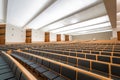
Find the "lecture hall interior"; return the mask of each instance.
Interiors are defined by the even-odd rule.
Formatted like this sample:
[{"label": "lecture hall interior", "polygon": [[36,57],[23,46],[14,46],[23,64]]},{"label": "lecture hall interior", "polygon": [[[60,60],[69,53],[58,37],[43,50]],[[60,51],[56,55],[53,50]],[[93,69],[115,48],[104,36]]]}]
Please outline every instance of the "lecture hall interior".
[{"label": "lecture hall interior", "polygon": [[0,0],[0,80],[120,80],[120,0]]}]

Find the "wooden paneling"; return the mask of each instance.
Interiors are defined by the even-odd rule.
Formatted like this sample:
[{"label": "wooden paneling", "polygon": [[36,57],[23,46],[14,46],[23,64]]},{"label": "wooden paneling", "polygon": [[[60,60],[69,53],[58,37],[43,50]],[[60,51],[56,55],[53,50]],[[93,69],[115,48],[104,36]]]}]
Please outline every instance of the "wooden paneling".
[{"label": "wooden paneling", "polygon": [[61,41],[61,34],[57,34],[57,41]]},{"label": "wooden paneling", "polygon": [[120,31],[118,31],[117,34],[117,38],[120,42]]},{"label": "wooden paneling", "polygon": [[31,43],[32,41],[31,36],[32,34],[32,30],[31,29],[27,29],[26,32],[26,43]]},{"label": "wooden paneling", "polygon": [[5,43],[5,34],[6,28],[6,24],[0,24],[0,45],[4,45]]},{"label": "wooden paneling", "polygon": [[49,32],[45,32],[45,40],[43,41],[47,42],[50,42],[50,33]]},{"label": "wooden paneling", "polygon": [[69,35],[65,35],[65,41],[69,41]]}]

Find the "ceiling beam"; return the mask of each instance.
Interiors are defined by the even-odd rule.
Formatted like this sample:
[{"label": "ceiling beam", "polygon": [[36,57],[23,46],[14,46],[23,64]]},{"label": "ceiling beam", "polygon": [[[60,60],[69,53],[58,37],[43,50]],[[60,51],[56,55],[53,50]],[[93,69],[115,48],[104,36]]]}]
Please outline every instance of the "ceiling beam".
[{"label": "ceiling beam", "polygon": [[[49,30],[47,31],[51,31],[59,29],[70,26],[84,22],[89,20],[94,19],[105,15],[99,15],[99,16],[87,19],[88,20],[85,20],[74,23],[63,26],[61,26],[61,27]],[[107,22],[108,22],[108,21],[107,20]],[[75,28],[74,27],[74,29],[75,29]],[[73,29],[72,28],[72,30],[73,30]]]},{"label": "ceiling beam", "polygon": [[93,4],[89,6],[84,8],[85,9],[79,10],[73,13],[59,19],[55,21],[45,25],[46,26],[42,26],[41,28],[38,29],[41,29],[47,26],[57,22],[69,17],[80,12],[81,11],[83,11],[89,8],[99,4],[103,2],[101,1],[98,2]]},{"label": "ceiling beam", "polygon": [[103,24],[108,22],[110,21],[106,21],[106,22],[99,23],[90,25],[85,26],[72,29],[61,31],[60,31],[57,33],[62,32],[74,30],[77,30],[78,29],[87,27],[92,26]]},{"label": "ceiling beam", "polygon": [[3,6],[4,10],[3,8],[4,21],[2,22],[6,23],[7,19],[7,10],[8,0],[3,0]]},{"label": "ceiling beam", "polygon": [[28,24],[32,21],[39,15],[41,14],[39,13],[41,13],[45,10],[57,0],[50,0],[52,1],[48,2],[48,4],[41,10],[37,13],[36,14],[36,15],[27,22],[23,27],[23,28],[27,27]]},{"label": "ceiling beam", "polygon": [[105,5],[105,7],[107,11],[111,24],[112,28],[116,28],[116,0],[103,0],[103,1]]}]

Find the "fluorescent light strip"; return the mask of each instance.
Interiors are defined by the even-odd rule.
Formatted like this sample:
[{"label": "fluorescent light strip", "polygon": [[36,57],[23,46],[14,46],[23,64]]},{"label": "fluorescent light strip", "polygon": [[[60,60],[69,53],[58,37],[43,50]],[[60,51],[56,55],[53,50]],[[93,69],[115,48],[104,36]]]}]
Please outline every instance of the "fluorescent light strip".
[{"label": "fluorescent light strip", "polygon": [[60,32],[61,33],[65,34],[75,32],[83,30],[87,30],[92,29],[105,27],[111,26],[110,22],[106,22],[108,23],[98,24],[100,25],[95,25],[84,27],[76,29],[73,30]]},{"label": "fluorescent light strip", "polygon": [[50,31],[56,33],[59,32],[69,30],[73,30],[73,29],[87,26],[96,24],[105,22],[109,21],[109,18],[107,14],[106,16],[104,16],[93,19],[86,21],[76,24],[69,26],[68,26],[58,29]]},{"label": "fluorescent light strip", "polygon": [[[66,18],[60,20],[56,22],[54,22],[51,24],[45,26],[39,29],[46,31],[51,31],[57,29],[59,29],[63,27],[74,25],[73,23],[71,23],[72,20],[76,20],[79,22],[75,23],[76,24],[82,22],[88,20],[98,17],[98,15],[101,15],[106,14],[106,10],[104,6],[104,3],[100,3],[100,4],[94,6],[84,10],[72,15],[73,16],[70,16]],[[63,26],[56,25],[59,24],[62,23],[65,25]],[[99,9],[100,12],[98,12]],[[91,15],[92,14],[94,15]]]},{"label": "fluorescent light strip", "polygon": [[61,22],[56,22],[56,23],[49,25],[44,28],[40,29],[44,31],[49,31],[51,29],[57,28],[65,25]]},{"label": "fluorescent light strip", "polygon": [[91,34],[96,33],[109,32],[113,30],[111,29],[107,30],[103,30],[94,32],[83,33],[83,34],[82,33],[78,33],[70,34],[68,35],[79,35]]},{"label": "fluorescent light strip", "polygon": [[81,0],[68,0],[70,1],[66,0],[57,0],[57,1],[42,13],[35,19],[29,24],[27,25],[30,26],[32,28],[37,29],[42,27],[46,25],[47,24],[51,23],[57,20],[67,16],[74,13],[87,7],[95,3],[100,2],[99,0],[83,0],[85,1]]},{"label": "fluorescent light strip", "polygon": [[[73,33],[85,33],[86,32],[87,33],[87,32],[96,32],[96,31],[109,30],[109,29],[113,29],[111,27],[103,27],[103,28],[90,29],[91,30],[79,31],[79,32],[73,32]],[[72,34],[72,33],[71,33]]]}]

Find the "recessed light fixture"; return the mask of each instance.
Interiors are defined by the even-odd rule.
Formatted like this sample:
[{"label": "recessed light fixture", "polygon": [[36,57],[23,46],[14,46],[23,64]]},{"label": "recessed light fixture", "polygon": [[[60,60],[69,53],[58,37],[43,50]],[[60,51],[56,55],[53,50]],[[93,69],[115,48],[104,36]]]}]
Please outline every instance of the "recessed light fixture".
[{"label": "recessed light fixture", "polygon": [[71,19],[71,23],[77,23],[79,21],[77,19],[73,19],[72,21]]}]

